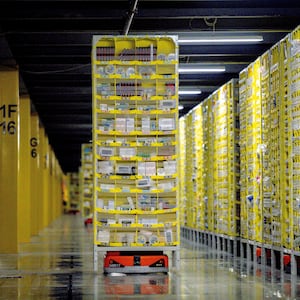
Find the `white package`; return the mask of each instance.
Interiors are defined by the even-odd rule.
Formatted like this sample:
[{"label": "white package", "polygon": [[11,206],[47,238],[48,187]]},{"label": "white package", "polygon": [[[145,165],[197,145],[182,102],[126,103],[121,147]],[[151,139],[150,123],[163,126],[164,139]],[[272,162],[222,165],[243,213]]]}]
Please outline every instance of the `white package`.
[{"label": "white package", "polygon": [[156,163],[154,162],[146,162],[145,165],[145,176],[152,176],[156,175]]},{"label": "white package", "polygon": [[99,230],[97,234],[97,240],[100,242],[105,243],[109,243],[110,239],[110,234],[109,230]]},{"label": "white package", "polygon": [[120,148],[119,151],[119,155],[122,157],[132,157],[136,155],[136,148]]},{"label": "white package", "polygon": [[174,118],[160,118],[159,121],[159,130],[164,131],[174,130],[175,128],[175,122]]},{"label": "white package", "polygon": [[134,131],[135,127],[135,122],[134,118],[127,118],[126,121],[126,130],[128,133]]},{"label": "white package", "polygon": [[118,131],[125,132],[126,130],[126,118],[116,118],[115,121],[115,130]]},{"label": "white package", "polygon": [[97,172],[103,174],[112,174],[114,170],[113,169],[113,162],[111,161],[98,161],[97,167]]},{"label": "white package", "polygon": [[145,133],[149,133],[150,131],[150,117],[143,117],[142,120],[142,132]]},{"label": "white package", "polygon": [[143,176],[145,176],[146,172],[146,167],[145,162],[138,162],[138,175]]}]

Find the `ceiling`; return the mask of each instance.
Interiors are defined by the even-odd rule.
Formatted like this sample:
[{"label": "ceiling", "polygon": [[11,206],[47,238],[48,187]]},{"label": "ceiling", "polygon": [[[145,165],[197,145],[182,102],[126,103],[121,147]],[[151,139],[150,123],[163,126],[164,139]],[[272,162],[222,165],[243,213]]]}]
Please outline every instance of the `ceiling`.
[{"label": "ceiling", "polygon": [[180,102],[184,107],[181,114],[186,112],[231,78],[237,78],[240,71],[288,33],[300,24],[300,1],[264,0],[226,0],[170,1],[166,0],[114,1],[71,0],[57,1],[28,1],[0,0],[0,65],[14,68],[18,65],[21,78],[21,94],[28,93],[41,119],[53,148],[64,172],[77,171],[80,164],[81,144],[91,141],[92,118],[91,113],[91,67],[90,60],[92,36],[106,34],[112,35],[127,34],[177,34],[181,37],[188,35],[196,36],[201,35],[212,36],[221,35],[259,35],[263,37],[263,42],[247,44],[206,43],[201,45],[179,45],[180,63],[197,63],[203,66],[224,66],[226,71],[222,73],[180,74],[180,88],[186,87],[190,88],[195,87],[202,91],[201,95],[180,97]]}]

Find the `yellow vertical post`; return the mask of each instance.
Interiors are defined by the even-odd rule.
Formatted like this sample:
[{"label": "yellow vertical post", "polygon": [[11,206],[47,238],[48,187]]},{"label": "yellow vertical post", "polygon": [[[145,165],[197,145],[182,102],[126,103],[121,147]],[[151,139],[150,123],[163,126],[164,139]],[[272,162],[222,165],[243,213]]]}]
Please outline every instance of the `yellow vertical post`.
[{"label": "yellow vertical post", "polygon": [[31,126],[30,117],[30,98],[27,96],[21,96],[20,99],[20,149],[19,153],[20,157],[20,166],[19,173],[20,177],[19,192],[19,199],[18,220],[19,242],[24,243],[29,242],[31,234],[30,223],[31,218],[30,199],[30,132],[30,124]]},{"label": "yellow vertical post", "polygon": [[45,136],[45,132],[44,128],[43,128],[40,123],[39,130],[39,149],[38,147],[39,153],[39,159],[40,167],[38,170],[38,174],[37,181],[39,198],[38,205],[38,229],[39,231],[43,229],[44,227],[44,197],[44,177],[45,157],[44,150]]},{"label": "yellow vertical post", "polygon": [[44,204],[43,209],[44,218],[43,216],[44,221],[43,226],[44,228],[48,226],[49,222],[49,216],[48,212],[49,206],[49,178],[50,172],[49,165],[49,144],[48,137],[45,133],[44,153],[44,163],[43,172],[44,170],[43,178],[44,182],[43,187],[43,200]]},{"label": "yellow vertical post", "polygon": [[39,118],[37,113],[32,113],[31,118],[31,125],[30,148],[30,169],[31,173],[30,188],[31,215],[30,223],[31,231],[31,235],[37,235],[39,231],[39,200],[40,202],[39,193],[40,188],[39,183],[39,167],[40,169],[39,156]]},{"label": "yellow vertical post", "polygon": [[20,135],[19,124],[19,95],[18,70],[1,70],[0,73],[0,238],[0,253],[18,253],[18,247],[19,238],[18,229],[18,195],[19,173],[19,139]]},{"label": "yellow vertical post", "polygon": [[56,200],[55,197],[55,181],[54,162],[54,158],[55,156],[53,150],[50,145],[49,154],[49,181],[48,208],[48,218],[49,224],[53,221],[54,217],[54,205]]}]

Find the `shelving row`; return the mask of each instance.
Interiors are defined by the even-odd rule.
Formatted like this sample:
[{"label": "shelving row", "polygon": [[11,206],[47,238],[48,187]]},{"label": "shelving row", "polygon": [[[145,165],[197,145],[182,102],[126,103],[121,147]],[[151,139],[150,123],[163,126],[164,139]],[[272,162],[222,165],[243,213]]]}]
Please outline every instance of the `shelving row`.
[{"label": "shelving row", "polygon": [[185,161],[186,155],[186,138],[185,129],[186,125],[185,122],[185,118],[180,118],[179,121],[179,151],[180,155],[179,164],[179,179],[180,177],[179,186],[179,196],[180,202],[179,200],[180,214],[180,225],[182,226],[187,223],[185,218],[186,216],[185,212],[187,196],[186,198],[186,159]]},{"label": "shelving row", "polygon": [[79,212],[81,204],[80,201],[80,191],[79,187],[80,183],[79,172],[69,172],[65,175],[67,175],[68,188],[69,192],[69,201],[67,206],[67,210],[70,212],[76,213]]},{"label": "shelving row", "polygon": [[181,118],[180,122],[185,123],[185,128],[181,128],[180,136],[185,136],[185,139],[181,138],[186,144],[179,149],[186,155],[181,154],[185,162],[185,179],[186,183],[180,192],[180,194],[186,193],[186,214],[184,226],[232,236],[237,236],[239,233],[239,209],[240,204],[239,200],[239,163],[238,128],[239,124],[238,115],[238,92],[236,80],[231,80],[196,107],[185,116]]},{"label": "shelving row", "polygon": [[81,156],[80,179],[80,197],[81,213],[84,218],[92,217],[93,209],[93,161],[92,144],[82,144],[81,149]]},{"label": "shelving row", "polygon": [[[179,171],[177,164],[178,130],[178,52],[176,37],[146,36],[131,36],[121,37],[95,36],[93,43],[93,135],[94,221],[94,237],[95,253],[117,247],[118,251],[141,249],[145,251],[155,251],[159,248],[171,247],[178,252],[179,238],[179,210],[177,202],[178,188],[177,178]],[[97,264],[97,254],[95,254],[95,269]]]},{"label": "shelving row", "polygon": [[[207,216],[207,223],[185,223],[185,227],[199,230],[210,234],[240,237],[243,244],[247,241],[253,246],[268,249],[273,249],[284,256],[284,253],[300,253],[300,217],[299,160],[300,95],[300,26],[240,72],[238,86],[239,97],[227,97],[235,89],[226,89],[227,96],[222,96],[222,88],[215,93],[184,117],[186,124],[195,128],[185,128],[186,138],[186,152],[194,141],[189,132],[196,131],[198,136],[193,138],[203,147],[196,148],[195,156],[200,158],[193,161],[193,155],[189,152],[184,159],[197,162],[193,172],[199,176],[193,177],[198,185],[200,197],[196,197],[191,186],[186,185],[187,193],[196,200],[201,221]],[[202,116],[203,125],[196,125],[195,116]],[[191,207],[187,207],[187,214]],[[236,99],[233,103],[230,99]]]}]

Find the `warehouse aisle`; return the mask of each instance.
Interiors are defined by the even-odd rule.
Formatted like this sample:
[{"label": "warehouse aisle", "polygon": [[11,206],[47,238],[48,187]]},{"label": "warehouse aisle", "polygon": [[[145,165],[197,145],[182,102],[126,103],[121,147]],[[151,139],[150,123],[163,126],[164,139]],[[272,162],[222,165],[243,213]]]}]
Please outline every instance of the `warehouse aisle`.
[{"label": "warehouse aisle", "polygon": [[92,229],[83,227],[83,221],[80,216],[64,215],[42,232],[40,236],[33,238],[31,243],[22,246],[21,255],[0,255],[0,299],[143,299],[146,295],[155,294],[151,296],[146,296],[146,299],[281,299],[300,299],[300,282],[299,278],[292,281],[289,275],[280,278],[280,273],[271,274],[270,270],[263,271],[258,268],[254,271],[251,263],[244,262],[239,259],[233,259],[221,253],[218,253],[204,247],[196,247],[185,242],[182,243],[181,258],[181,273],[171,269],[168,275],[161,274],[118,276],[104,276],[101,272],[101,267],[98,274],[94,274],[92,267],[93,258],[92,251]]}]

